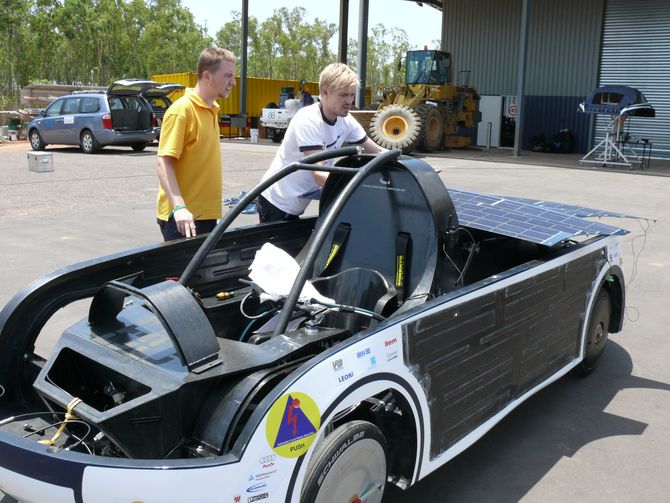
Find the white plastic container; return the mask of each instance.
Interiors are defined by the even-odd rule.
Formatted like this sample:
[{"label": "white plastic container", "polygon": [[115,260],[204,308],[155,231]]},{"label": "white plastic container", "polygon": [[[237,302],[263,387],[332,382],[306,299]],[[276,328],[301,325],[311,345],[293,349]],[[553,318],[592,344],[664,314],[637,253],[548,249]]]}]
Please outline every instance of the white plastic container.
[{"label": "white plastic container", "polygon": [[18,131],[14,130],[9,130],[8,132],[10,140],[11,141],[17,141],[18,139]]},{"label": "white plastic container", "polygon": [[44,152],[39,152],[31,151],[27,153],[29,170],[35,172],[50,172],[54,171],[53,162],[53,157],[52,153]]},{"label": "white plastic container", "polygon": [[258,143],[258,139],[259,131],[257,128],[251,128],[250,131],[250,142],[253,143]]}]

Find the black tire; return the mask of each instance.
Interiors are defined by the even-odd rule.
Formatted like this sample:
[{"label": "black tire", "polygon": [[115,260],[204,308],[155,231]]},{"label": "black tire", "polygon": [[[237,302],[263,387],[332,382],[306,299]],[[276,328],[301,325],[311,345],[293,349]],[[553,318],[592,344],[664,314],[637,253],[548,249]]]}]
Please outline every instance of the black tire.
[{"label": "black tire", "polygon": [[427,104],[422,104],[417,107],[417,113],[421,120],[421,129],[418,144],[418,149],[427,152],[438,150],[442,147],[444,132],[444,120],[442,115],[437,107]]},{"label": "black tire", "polygon": [[400,148],[406,154],[411,152],[416,146],[418,142],[421,129],[421,120],[416,112],[410,108],[404,105],[392,104],[379,109],[372,118],[369,129],[370,137],[379,145],[387,149]]},{"label": "black tire", "polygon": [[[367,503],[381,503],[386,480],[388,452],[386,439],[380,429],[372,423],[356,420],[345,424],[337,428],[317,446],[306,471],[300,503],[352,502],[359,498]],[[367,476],[361,481],[361,472]]]},{"label": "black tire", "polygon": [[597,366],[607,343],[610,317],[612,312],[610,295],[605,290],[601,289],[597,294],[589,319],[584,348],[584,358],[577,368],[578,373],[585,376],[591,373]]},{"label": "black tire", "polygon": [[131,145],[131,147],[134,151],[139,152],[144,151],[147,145],[146,143],[139,143]]},{"label": "black tire", "polygon": [[47,145],[42,139],[40,133],[35,129],[31,129],[28,135],[32,150],[37,151],[43,151]]},{"label": "black tire", "polygon": [[80,136],[80,147],[83,152],[87,154],[91,154],[96,152],[99,148],[98,143],[93,134],[93,133],[88,130],[83,130]]}]

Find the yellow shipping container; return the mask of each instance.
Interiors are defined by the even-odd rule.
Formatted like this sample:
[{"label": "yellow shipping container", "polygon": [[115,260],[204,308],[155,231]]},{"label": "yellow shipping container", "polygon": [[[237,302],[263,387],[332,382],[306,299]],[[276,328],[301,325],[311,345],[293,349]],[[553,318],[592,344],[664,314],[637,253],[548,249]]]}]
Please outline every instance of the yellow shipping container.
[{"label": "yellow shipping container", "polygon": [[[271,103],[279,104],[280,94],[283,88],[293,88],[296,98],[300,90],[300,80],[284,80],[247,77],[247,96],[246,100],[247,112],[247,128],[251,127],[252,124],[256,125],[261,114],[261,110]],[[187,87],[194,87],[197,82],[197,74],[192,72],[154,75],[150,78],[156,82],[181,84]],[[221,108],[221,114],[229,116],[240,114],[240,78],[237,77],[235,86],[227,99],[218,101]],[[304,86],[307,91],[314,96],[318,96],[319,92],[318,82],[307,81]],[[226,126],[221,126],[221,135],[231,135],[231,129]],[[177,92],[172,95],[173,100],[180,97],[184,92]],[[248,128],[244,131],[239,130],[235,132],[244,136],[248,135]],[[369,87],[366,91],[366,100],[370,100],[370,92]],[[223,120],[220,124],[226,124]]]}]

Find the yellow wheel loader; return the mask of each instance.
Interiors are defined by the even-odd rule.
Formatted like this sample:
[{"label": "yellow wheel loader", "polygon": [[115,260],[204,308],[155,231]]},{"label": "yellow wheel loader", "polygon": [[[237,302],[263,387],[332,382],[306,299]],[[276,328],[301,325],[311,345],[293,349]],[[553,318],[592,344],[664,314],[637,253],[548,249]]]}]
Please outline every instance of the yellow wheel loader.
[{"label": "yellow wheel loader", "polygon": [[403,86],[384,90],[383,101],[370,121],[369,132],[371,138],[378,144],[387,148],[400,148],[405,154],[416,148],[428,152],[445,148],[456,148],[468,146],[471,142],[468,136],[459,135],[459,128],[471,128],[482,119],[478,107],[480,96],[473,87],[466,85],[452,85],[451,53],[434,50],[408,51],[406,59],[406,82]]}]

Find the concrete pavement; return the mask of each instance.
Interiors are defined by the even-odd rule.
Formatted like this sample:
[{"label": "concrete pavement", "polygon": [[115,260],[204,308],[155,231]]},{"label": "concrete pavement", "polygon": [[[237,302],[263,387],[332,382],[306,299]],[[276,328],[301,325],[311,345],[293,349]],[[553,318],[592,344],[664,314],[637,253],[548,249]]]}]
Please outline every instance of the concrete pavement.
[{"label": "concrete pavement", "polygon": [[[669,167],[660,161],[644,172],[588,168],[573,169],[533,164],[538,162],[565,163],[574,168],[576,159],[554,155],[513,158],[505,151],[473,151],[424,156],[448,186],[489,193],[550,200],[622,212],[650,219],[614,221],[632,232],[622,239],[627,283],[627,313],[623,332],[612,337],[598,369],[588,378],[565,377],[525,403],[471,448],[406,492],[389,491],[383,503],[397,503],[409,500],[432,502],[501,502],[562,503],[566,501],[594,503],[667,501],[670,488],[667,467],[670,463],[670,370],[670,339],[666,336],[670,319],[667,303],[670,278],[670,197]],[[0,268],[0,306],[4,305],[18,290],[40,275],[79,261],[161,240],[154,216],[157,181],[155,173],[155,146],[137,154],[128,148],[106,148],[98,155],[85,155],[70,147],[47,148],[53,153],[55,170],[51,173],[28,172],[25,143],[0,144]],[[261,177],[278,146],[225,141],[222,145],[224,198],[249,189]],[[86,314],[87,305],[79,303],[58,314],[43,331],[39,348],[45,354],[64,327]],[[244,216],[240,223],[256,222],[256,216]]]}]

